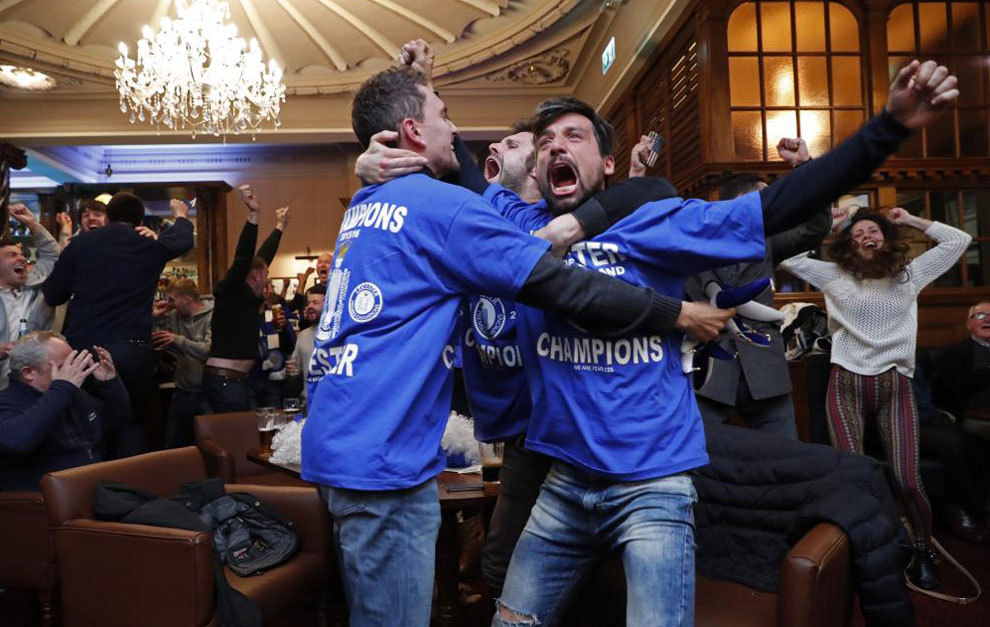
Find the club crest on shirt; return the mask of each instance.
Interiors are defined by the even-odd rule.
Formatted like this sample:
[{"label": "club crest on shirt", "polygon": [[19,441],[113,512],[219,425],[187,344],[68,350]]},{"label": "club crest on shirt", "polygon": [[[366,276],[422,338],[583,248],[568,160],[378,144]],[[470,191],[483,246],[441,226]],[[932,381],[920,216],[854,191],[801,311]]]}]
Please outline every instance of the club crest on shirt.
[{"label": "club crest on shirt", "polygon": [[487,296],[479,296],[472,313],[473,323],[475,329],[480,336],[488,340],[493,340],[498,337],[504,327],[506,318],[506,311],[501,299]]},{"label": "club crest on shirt", "polygon": [[346,256],[351,246],[351,241],[338,244],[333,261],[334,266],[330,273],[327,290],[324,302],[323,312],[316,333],[316,342],[324,342],[336,336],[340,327],[343,304],[350,279],[350,270],[343,267]]},{"label": "club crest on shirt", "polygon": [[377,317],[381,311],[383,306],[383,300],[382,293],[379,287],[373,283],[369,282],[363,282],[355,287],[350,296],[348,303],[348,312],[352,320],[359,323],[365,323],[370,321]]}]

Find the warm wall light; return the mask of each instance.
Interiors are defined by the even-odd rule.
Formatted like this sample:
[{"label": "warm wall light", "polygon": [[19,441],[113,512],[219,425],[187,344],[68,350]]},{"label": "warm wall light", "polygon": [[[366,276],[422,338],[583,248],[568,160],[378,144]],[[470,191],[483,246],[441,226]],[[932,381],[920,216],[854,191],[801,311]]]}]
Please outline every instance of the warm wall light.
[{"label": "warm wall light", "polygon": [[25,90],[38,91],[48,90],[56,87],[56,82],[54,78],[44,73],[25,67],[10,65],[0,65],[0,83],[12,87]]}]

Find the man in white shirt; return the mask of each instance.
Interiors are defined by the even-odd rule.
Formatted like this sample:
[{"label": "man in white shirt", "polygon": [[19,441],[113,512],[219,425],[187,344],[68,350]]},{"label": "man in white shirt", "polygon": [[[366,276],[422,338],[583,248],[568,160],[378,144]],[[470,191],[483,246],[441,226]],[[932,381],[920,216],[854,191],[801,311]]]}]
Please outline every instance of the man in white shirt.
[{"label": "man in white shirt", "polygon": [[0,389],[7,388],[9,376],[8,356],[15,340],[30,331],[51,329],[54,318],[54,309],[46,304],[40,289],[41,285],[51,272],[59,253],[59,248],[54,238],[41,224],[29,208],[22,204],[12,204],[9,208],[10,214],[28,229],[37,252],[37,261],[29,271],[27,260],[20,247],[14,240],[7,238],[0,239]]},{"label": "man in white shirt", "polygon": [[315,335],[318,321],[322,312],[326,290],[325,283],[318,283],[306,291],[306,304],[301,317],[311,324],[299,332],[292,357],[286,365],[286,374],[294,379],[302,374],[302,387],[300,395],[305,401],[307,391],[306,378],[315,344]]}]

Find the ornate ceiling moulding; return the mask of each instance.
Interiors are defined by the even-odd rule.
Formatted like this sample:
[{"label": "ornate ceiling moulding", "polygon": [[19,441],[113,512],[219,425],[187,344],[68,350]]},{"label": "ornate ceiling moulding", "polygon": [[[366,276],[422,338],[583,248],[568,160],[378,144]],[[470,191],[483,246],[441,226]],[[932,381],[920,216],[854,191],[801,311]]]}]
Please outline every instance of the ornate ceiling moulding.
[{"label": "ornate ceiling moulding", "polygon": [[529,86],[550,84],[565,79],[570,70],[569,50],[561,48],[556,48],[534,56],[486,76],[487,80],[493,82],[507,82]]},{"label": "ornate ceiling moulding", "polygon": [[[400,0],[364,0],[358,5],[342,0],[315,0],[312,4],[298,0],[226,0],[236,12],[245,37],[256,35],[267,55],[288,66],[284,79],[288,95],[317,95],[353,92],[369,75],[393,62],[395,52],[411,31],[438,46],[438,62],[434,76],[440,81],[447,74],[460,74],[486,62],[501,62],[497,59],[507,54],[545,32],[582,4],[581,0],[451,0],[434,3],[438,11],[415,9]],[[31,67],[61,68],[83,80],[109,86],[113,85],[114,59],[112,52],[120,39],[135,41],[141,24],[148,23],[155,30],[162,15],[172,15],[170,0],[143,3],[138,11],[123,2],[88,0],[72,2],[73,21],[56,20],[43,10],[55,0],[24,0],[14,3],[0,1],[0,50],[27,60],[38,60]],[[314,62],[310,59],[297,63],[292,51],[301,36],[321,51],[325,73],[305,72]],[[373,50],[357,54],[346,42],[325,29],[328,22],[338,23],[362,37],[360,49],[368,43]],[[125,16],[134,26],[134,33],[106,33],[107,26],[121,21]],[[452,24],[444,16],[453,10],[474,12]],[[486,25],[480,29],[474,25],[480,21]],[[381,21],[370,17],[381,13]],[[112,54],[101,55],[103,47]],[[487,74],[493,67],[478,73]]]}]

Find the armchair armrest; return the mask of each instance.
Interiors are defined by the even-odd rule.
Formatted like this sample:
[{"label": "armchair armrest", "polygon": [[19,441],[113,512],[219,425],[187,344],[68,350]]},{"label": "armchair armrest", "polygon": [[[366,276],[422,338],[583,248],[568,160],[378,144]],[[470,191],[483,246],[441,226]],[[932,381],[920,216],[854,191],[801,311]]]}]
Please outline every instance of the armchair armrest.
[{"label": "armchair armrest", "polygon": [[0,537],[8,538],[0,559],[0,587],[45,589],[54,586],[54,550],[50,537],[43,496],[40,492],[0,492]]},{"label": "armchair armrest", "polygon": [[225,487],[228,492],[247,492],[258,496],[295,524],[300,541],[300,550],[323,557],[329,566],[335,563],[331,542],[332,526],[326,503],[321,499],[316,487],[297,487],[227,484]]},{"label": "armchair armrest", "polygon": [[200,627],[210,622],[214,612],[214,566],[211,534],[179,529],[79,519],[73,519],[54,529],[54,541],[58,552],[63,610],[69,624],[140,625],[147,627]]},{"label": "armchair armrest", "polygon": [[203,456],[207,471],[207,474],[211,477],[220,477],[226,485],[235,481],[235,465],[234,460],[230,453],[227,449],[220,446],[210,438],[199,438],[196,443]]},{"label": "armchair armrest", "polygon": [[848,539],[842,530],[829,523],[819,523],[792,547],[782,562],[778,590],[778,624],[790,627],[826,627],[850,624],[853,598],[850,547]]}]

